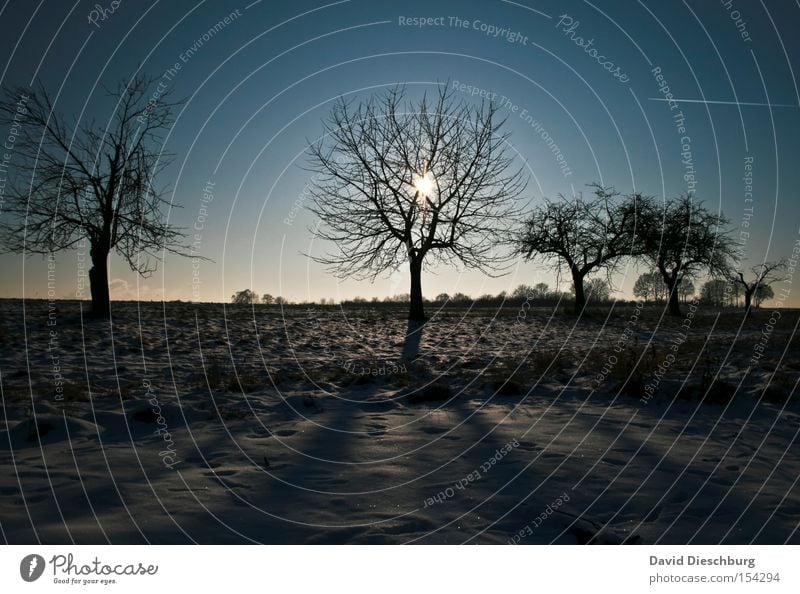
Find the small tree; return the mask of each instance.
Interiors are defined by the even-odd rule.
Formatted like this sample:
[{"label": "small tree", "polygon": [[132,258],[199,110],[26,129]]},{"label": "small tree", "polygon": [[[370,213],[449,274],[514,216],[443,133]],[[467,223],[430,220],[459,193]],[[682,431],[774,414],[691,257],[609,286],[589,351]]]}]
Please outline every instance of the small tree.
[{"label": "small tree", "polygon": [[495,104],[484,104],[476,108],[454,98],[454,91],[443,85],[431,101],[426,95],[416,106],[405,101],[402,87],[354,106],[343,99],[336,103],[326,124],[323,139],[309,147],[311,171],[315,173],[310,209],[322,222],[312,230],[318,236],[335,244],[338,252],[314,259],[325,264],[339,277],[372,278],[405,264],[409,265],[411,285],[409,319],[425,320],[421,280],[423,266],[456,263],[492,274],[498,272],[510,256],[497,249],[510,241],[510,228],[517,212],[516,201],[526,185],[521,170],[515,167]]},{"label": "small tree", "polygon": [[[2,235],[6,248],[14,252],[46,254],[72,248],[83,240],[88,240],[92,265],[89,275],[93,315],[107,317],[110,306],[108,260],[112,250],[123,257],[131,269],[146,277],[153,272],[163,250],[186,255],[179,245],[185,235],[165,221],[164,210],[174,206],[165,197],[166,191],[154,188],[155,179],[169,158],[162,150],[163,135],[172,127],[172,110],[176,104],[165,101],[164,96],[157,102],[149,100],[150,79],[138,77],[128,82],[121,82],[108,96],[115,104],[112,114],[106,122],[82,124],[70,122],[55,111],[53,102],[42,86],[36,92],[25,89],[7,90],[0,104],[0,124],[17,122],[19,131],[14,148],[18,159],[17,175],[8,189],[5,208],[11,220],[3,225]],[[19,97],[29,94],[23,109],[19,109]]]},{"label": "small tree", "polygon": [[749,271],[750,275],[750,280],[745,279],[744,271],[731,272],[728,277],[730,281],[741,290],[744,298],[745,315],[749,315],[753,301],[758,292],[767,288],[772,284],[786,279],[781,273],[786,267],[786,261],[782,259],[778,261],[766,262],[751,267]]},{"label": "small tree", "polygon": [[642,299],[646,302],[650,299],[655,302],[663,300],[666,294],[666,286],[660,273],[653,271],[641,274],[637,279],[634,285],[633,290],[634,296]]},{"label": "small tree", "polygon": [[261,300],[262,304],[269,305],[273,305],[275,302],[275,298],[270,294],[264,294]]},{"label": "small tree", "polygon": [[754,292],[753,297],[753,303],[756,308],[759,308],[763,302],[768,300],[774,298],[774,292],[771,286],[767,285],[762,285]]},{"label": "small tree", "polygon": [[701,290],[701,294],[700,298],[703,303],[716,307],[722,308],[729,304],[730,300],[730,291],[731,285],[727,280],[721,279],[711,279],[704,284]]},{"label": "small tree", "polygon": [[441,294],[437,295],[435,301],[441,303],[445,303],[449,301],[450,300],[450,296],[446,293],[439,293]]},{"label": "small tree", "polygon": [[713,275],[727,275],[730,260],[735,254],[734,244],[722,228],[729,223],[723,215],[710,212],[689,194],[657,205],[653,199],[643,199],[640,219],[638,240],[642,253],[652,266],[660,273],[667,288],[670,315],[680,315],[679,287],[684,278],[690,277],[703,270]]},{"label": "small tree", "polygon": [[695,292],[695,287],[693,282],[689,277],[684,277],[679,284],[678,289],[679,297],[684,304]]},{"label": "small tree", "polygon": [[512,299],[525,299],[534,294],[534,288],[528,285],[524,284],[520,284],[512,291],[511,296]]},{"label": "small tree", "polygon": [[606,302],[610,300],[612,289],[609,283],[606,279],[598,278],[592,278],[585,284],[585,291],[587,299],[597,302]]},{"label": "small tree", "polygon": [[533,286],[532,292],[532,296],[534,299],[541,300],[547,299],[551,294],[550,286],[546,283],[541,282]]},{"label": "small tree", "polygon": [[611,188],[605,188],[597,184],[592,184],[593,191],[590,199],[579,195],[570,198],[560,195],[557,201],[545,200],[543,204],[534,209],[526,221],[519,242],[521,252],[528,259],[539,258],[552,262],[557,269],[565,269],[572,277],[574,293],[574,311],[580,314],[586,303],[584,280],[588,275],[601,269],[612,269],[623,257],[634,254],[634,234],[639,195],[622,196]]},{"label": "small tree", "polygon": [[232,303],[238,305],[244,305],[253,304],[258,302],[258,295],[253,291],[249,289],[238,291],[232,295],[231,300]]}]

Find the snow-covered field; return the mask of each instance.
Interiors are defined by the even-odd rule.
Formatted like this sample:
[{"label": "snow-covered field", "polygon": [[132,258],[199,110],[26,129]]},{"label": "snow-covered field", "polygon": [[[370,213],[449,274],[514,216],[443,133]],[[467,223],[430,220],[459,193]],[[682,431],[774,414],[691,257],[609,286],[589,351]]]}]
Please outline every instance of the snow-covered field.
[{"label": "snow-covered field", "polygon": [[800,447],[800,410],[795,389],[800,369],[794,337],[799,314],[787,310],[776,320],[768,309],[743,322],[739,313],[716,314],[701,307],[690,317],[666,320],[660,305],[606,307],[580,319],[553,308],[431,309],[432,318],[423,328],[410,327],[398,308],[278,307],[114,302],[112,323],[81,319],[80,303],[8,300],[0,302],[3,422],[0,428],[0,535],[9,543],[556,543],[800,543]]}]

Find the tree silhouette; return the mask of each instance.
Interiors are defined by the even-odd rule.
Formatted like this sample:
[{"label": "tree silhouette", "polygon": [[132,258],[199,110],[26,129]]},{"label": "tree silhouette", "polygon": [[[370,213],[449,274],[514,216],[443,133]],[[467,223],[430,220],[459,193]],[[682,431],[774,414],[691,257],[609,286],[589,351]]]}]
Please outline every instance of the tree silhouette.
[{"label": "tree silhouette", "polygon": [[702,287],[700,296],[701,300],[704,304],[721,308],[732,304],[734,297],[731,290],[731,283],[725,279],[709,279]]},{"label": "tree silhouette", "polygon": [[231,297],[232,304],[239,305],[251,304],[258,303],[258,295],[253,291],[249,289],[246,289],[235,292]]},{"label": "tree silhouette", "polygon": [[612,291],[612,288],[610,284],[606,279],[600,278],[593,278],[585,283],[585,292],[587,299],[596,302],[606,302],[610,300]]},{"label": "tree silhouette", "polygon": [[774,298],[774,292],[770,285],[762,285],[753,293],[753,304],[756,308],[760,307],[763,302],[770,299]]},{"label": "tree silhouette", "polygon": [[744,299],[745,314],[749,315],[755,297],[761,290],[762,296],[757,303],[764,299],[766,294],[763,289],[770,287],[771,284],[785,280],[786,277],[779,273],[786,268],[786,261],[783,259],[778,261],[766,262],[753,266],[749,270],[751,277],[749,280],[745,279],[744,271],[731,272],[728,276],[730,282],[741,289]]},{"label": "tree silhouette", "polygon": [[678,286],[678,293],[681,301],[685,303],[695,292],[695,288],[694,283],[688,276],[684,276]]},{"label": "tree silhouette", "polygon": [[357,104],[340,99],[325,122],[325,133],[320,141],[310,145],[310,170],[315,173],[310,210],[322,223],[313,229],[316,235],[335,244],[337,251],[314,259],[328,266],[337,276],[374,279],[379,275],[408,264],[410,273],[410,320],[425,320],[421,281],[422,270],[434,265],[455,263],[496,275],[511,256],[501,248],[511,240],[511,227],[518,211],[515,203],[527,183],[507,149],[507,134],[500,132],[504,120],[497,118],[497,107],[488,103],[476,108],[456,99],[446,85],[430,100],[426,94],[416,106],[406,100],[401,86]]},{"label": "tree silhouette", "polygon": [[547,299],[551,295],[551,291],[549,285],[545,283],[541,282],[534,285],[532,292],[532,298],[540,300]]},{"label": "tree silhouette", "polygon": [[551,262],[559,270],[564,269],[571,275],[575,295],[574,306],[575,313],[581,313],[586,303],[584,280],[590,273],[602,269],[611,269],[625,256],[634,255],[634,237],[639,195],[622,196],[612,188],[605,188],[597,184],[590,184],[593,191],[591,197],[586,198],[581,194],[571,197],[560,195],[558,200],[545,199],[544,204],[533,209],[525,223],[519,242],[520,250],[527,259],[537,258]]},{"label": "tree silhouette", "polygon": [[647,302],[650,297],[655,302],[662,300],[666,294],[666,286],[660,273],[652,271],[640,275],[635,282],[633,288],[633,295],[642,299]]},{"label": "tree silhouette", "polygon": [[[113,113],[105,123],[72,123],[56,112],[52,99],[42,86],[36,92],[24,89],[6,90],[0,105],[0,123],[19,122],[19,132],[15,147],[17,162],[16,174],[8,194],[6,210],[11,217],[2,227],[2,241],[8,251],[46,254],[71,248],[84,240],[89,241],[92,266],[89,272],[93,315],[109,315],[108,258],[112,250],[122,256],[133,270],[144,276],[154,272],[162,250],[186,255],[179,245],[184,236],[178,229],[165,222],[164,210],[174,207],[165,197],[165,190],[154,188],[155,179],[170,157],[162,152],[163,134],[172,126],[172,110],[176,104],[167,102],[163,97],[157,102],[147,100],[151,80],[140,76],[108,92],[109,98],[115,103]],[[18,96],[29,94],[25,111],[18,110]]]},{"label": "tree silhouette", "polygon": [[734,244],[723,228],[729,222],[723,215],[711,212],[689,194],[660,204],[651,198],[643,198],[637,230],[637,242],[644,256],[661,275],[666,286],[670,315],[681,315],[679,296],[681,282],[704,269],[713,276],[724,276],[728,274],[730,262],[735,253]]},{"label": "tree silhouette", "polygon": [[528,298],[532,296],[534,292],[534,288],[528,285],[524,284],[520,284],[512,291],[511,296],[512,299],[523,299]]}]

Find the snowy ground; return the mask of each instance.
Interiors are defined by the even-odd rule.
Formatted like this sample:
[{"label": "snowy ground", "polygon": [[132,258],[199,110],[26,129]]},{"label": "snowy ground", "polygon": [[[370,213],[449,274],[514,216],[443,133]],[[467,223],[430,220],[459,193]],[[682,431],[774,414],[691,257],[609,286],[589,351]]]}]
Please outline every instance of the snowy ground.
[{"label": "snowy ground", "polygon": [[113,303],[113,323],[83,320],[78,302],[59,302],[51,312],[47,301],[0,301],[0,365],[3,411],[0,433],[0,535],[9,543],[466,543],[800,543],[800,447],[800,409],[795,388],[800,372],[794,336],[799,314],[786,310],[769,331],[769,309],[743,322],[740,314],[703,311],[685,319],[663,319],[661,306],[607,308],[578,319],[554,308],[452,309],[436,313],[424,328],[410,330],[398,309],[236,307],[179,303]]}]

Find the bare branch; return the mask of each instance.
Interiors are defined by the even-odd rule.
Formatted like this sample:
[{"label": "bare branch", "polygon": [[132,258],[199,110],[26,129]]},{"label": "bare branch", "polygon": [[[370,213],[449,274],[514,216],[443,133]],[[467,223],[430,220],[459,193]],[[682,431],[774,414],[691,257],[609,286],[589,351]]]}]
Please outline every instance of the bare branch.
[{"label": "bare branch", "polygon": [[[405,90],[399,86],[356,105],[342,99],[336,103],[326,123],[323,138],[309,147],[309,170],[315,174],[310,211],[323,223],[313,230],[317,236],[334,244],[338,251],[314,258],[341,277],[374,278],[409,261],[421,261],[427,266],[455,263],[492,274],[500,271],[513,254],[502,251],[511,239],[511,225],[519,212],[516,203],[527,182],[507,150],[507,135],[499,133],[495,105],[483,105],[477,108],[456,100],[445,84],[432,101],[427,95],[415,106],[405,100]],[[434,190],[425,197],[414,184],[416,178],[427,175],[433,179]]]},{"label": "bare branch", "polygon": [[[14,124],[18,130],[15,148],[15,169],[6,204],[9,219],[0,228],[4,249],[19,252],[41,253],[68,249],[85,237],[90,242],[93,266],[104,269],[109,252],[116,251],[135,270],[145,275],[153,271],[162,251],[185,254],[190,250],[181,245],[184,235],[181,230],[165,222],[165,209],[174,207],[165,199],[166,189],[156,190],[153,183],[172,156],[163,151],[163,138],[172,125],[172,110],[179,102],[169,102],[168,94],[162,94],[157,102],[149,99],[154,79],[138,77],[108,92],[114,110],[105,124],[69,122],[55,111],[53,103],[45,88],[6,90],[0,105],[0,124]],[[20,109],[20,98],[24,98],[24,108]],[[107,278],[104,270],[99,278]]]}]

